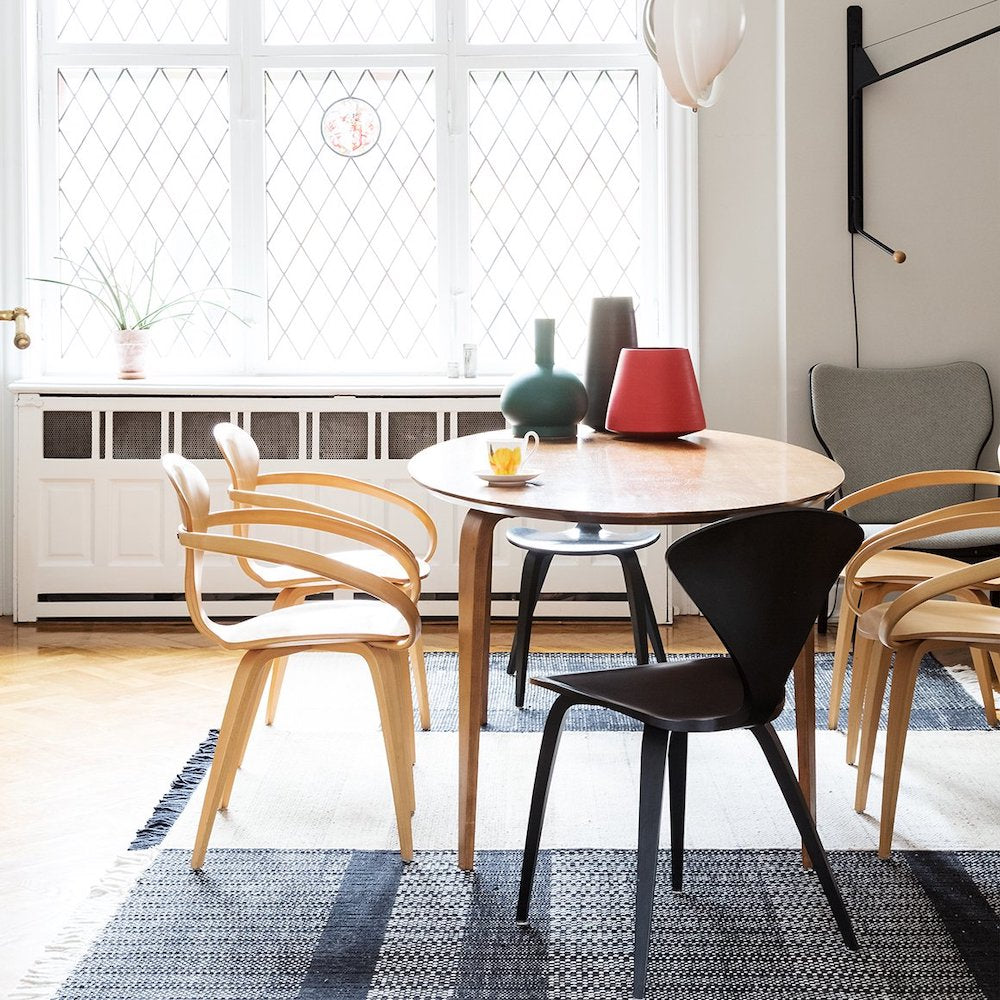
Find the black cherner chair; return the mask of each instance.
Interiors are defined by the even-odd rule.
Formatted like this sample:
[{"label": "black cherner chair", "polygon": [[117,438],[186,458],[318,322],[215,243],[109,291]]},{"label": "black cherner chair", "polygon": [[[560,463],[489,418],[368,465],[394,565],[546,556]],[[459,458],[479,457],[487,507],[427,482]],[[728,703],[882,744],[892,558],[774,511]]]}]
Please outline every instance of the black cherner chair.
[{"label": "black cherner chair", "polygon": [[649,662],[649,644],[657,660],[662,661],[666,658],[650,598],[636,552],[658,541],[661,533],[655,528],[626,533],[612,531],[599,524],[581,523],[560,532],[545,532],[531,527],[513,527],[507,530],[507,541],[526,551],[522,571],[517,624],[506,673],[515,676],[515,706],[521,709],[524,704],[528,657],[533,616],[550,563],[555,556],[588,556],[613,555],[621,562],[633,631],[636,661],[640,664]]},{"label": "black cherner chair", "polygon": [[715,630],[729,655],[698,656],[678,661],[533,679],[535,683],[559,694],[545,723],[530,810],[517,909],[517,922],[526,924],[551,771],[565,712],[576,704],[600,705],[642,721],[635,948],[634,997],[645,993],[665,769],[669,772],[672,889],[682,889],[687,733],[749,728],[761,746],[811,858],[846,946],[858,949],[852,924],[792,768],[771,723],[783,709],[786,683],[825,595],[863,539],[862,528],[843,515],[815,508],[792,507],[734,517],[703,528],[676,541],[667,552],[668,565]]}]

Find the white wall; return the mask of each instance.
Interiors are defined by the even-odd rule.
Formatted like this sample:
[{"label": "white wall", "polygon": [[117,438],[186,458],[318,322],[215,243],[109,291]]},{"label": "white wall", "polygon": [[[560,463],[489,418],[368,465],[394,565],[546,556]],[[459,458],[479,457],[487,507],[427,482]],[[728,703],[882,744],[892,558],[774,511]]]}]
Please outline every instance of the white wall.
[{"label": "white wall", "polygon": [[[807,371],[817,361],[854,364],[854,345],[850,279],[851,238],[846,229],[846,4],[821,0],[748,0],[749,34],[727,73],[728,88],[720,105],[700,114],[700,166],[702,387],[711,426],[780,435],[786,423],[788,440],[817,448],[809,421]],[[995,36],[867,89],[865,100],[865,223],[869,231],[910,254],[902,266],[860,239],[856,244],[862,366],[920,365],[960,359],[977,360],[988,369],[996,393],[1000,388],[1000,36]],[[869,55],[882,72],[997,23],[995,4],[872,48]],[[964,9],[965,0],[871,0],[863,4],[865,45]],[[995,467],[995,457],[986,452],[983,463]]]}]

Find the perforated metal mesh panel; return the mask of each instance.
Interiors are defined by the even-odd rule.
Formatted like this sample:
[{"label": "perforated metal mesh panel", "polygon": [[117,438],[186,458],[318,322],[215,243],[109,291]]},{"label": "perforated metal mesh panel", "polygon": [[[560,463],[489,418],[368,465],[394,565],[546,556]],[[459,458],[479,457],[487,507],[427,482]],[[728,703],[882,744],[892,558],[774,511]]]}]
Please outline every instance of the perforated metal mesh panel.
[{"label": "perforated metal mesh panel", "polygon": [[257,444],[262,459],[300,459],[299,418],[297,413],[277,412],[252,412],[250,416],[250,433]]},{"label": "perforated metal mesh panel", "polygon": [[161,436],[161,414],[157,411],[117,411],[112,413],[112,458],[118,460],[158,460],[163,450]]},{"label": "perforated metal mesh panel", "polygon": [[328,412],[319,414],[319,459],[363,460],[368,458],[368,414],[363,412]]},{"label": "perforated metal mesh panel", "polygon": [[459,437],[496,430],[503,430],[506,426],[506,421],[501,412],[485,411],[475,411],[473,412],[461,412],[457,414],[457,436]]},{"label": "perforated metal mesh panel", "polygon": [[228,422],[231,416],[226,410],[216,412],[191,412],[181,414],[181,454],[190,459],[217,459],[221,456],[212,434],[212,430],[217,423]]},{"label": "perforated metal mesh panel", "polygon": [[87,411],[45,411],[43,415],[43,458],[51,458],[88,459],[92,457],[92,414]]},{"label": "perforated metal mesh panel", "polygon": [[425,448],[437,443],[437,414],[433,412],[388,412],[388,459],[409,459]]}]

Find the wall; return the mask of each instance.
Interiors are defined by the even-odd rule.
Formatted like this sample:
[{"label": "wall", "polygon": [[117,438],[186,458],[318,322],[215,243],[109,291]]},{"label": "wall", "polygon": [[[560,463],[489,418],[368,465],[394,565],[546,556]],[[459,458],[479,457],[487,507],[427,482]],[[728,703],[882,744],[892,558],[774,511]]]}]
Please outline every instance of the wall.
[{"label": "wall", "polygon": [[[699,159],[701,242],[701,375],[710,422],[717,427],[787,435],[790,441],[817,448],[809,420],[807,371],[817,361],[854,364],[850,261],[852,240],[846,229],[846,93],[845,4],[823,0],[748,0],[749,33],[726,75],[728,88],[720,106],[701,113]],[[865,242],[857,239],[857,284],[862,366],[910,366],[970,358],[983,364],[1000,391],[1000,36],[995,36],[869,88],[865,98],[865,223],[869,231],[910,254],[902,266]],[[996,4],[870,48],[875,67],[884,71],[998,23]],[[964,0],[871,0],[863,4],[865,45],[964,9]],[[996,437],[982,464],[996,468]]]},{"label": "wall", "polygon": [[[961,359],[977,360],[988,369],[996,392],[1000,381],[1000,36],[995,36],[868,88],[865,98],[865,227],[888,244],[906,249],[908,261],[901,266],[863,240],[855,241],[862,366],[922,365]],[[818,360],[852,364],[854,353],[850,283],[851,238],[846,231],[846,141],[844,9],[828,0],[796,0],[786,5],[786,224],[789,437],[799,442],[810,442],[806,372]],[[869,55],[882,72],[997,23],[996,4],[982,10],[870,48]],[[962,0],[875,0],[863,5],[865,45],[963,9]],[[995,469],[995,454],[983,458]]]}]

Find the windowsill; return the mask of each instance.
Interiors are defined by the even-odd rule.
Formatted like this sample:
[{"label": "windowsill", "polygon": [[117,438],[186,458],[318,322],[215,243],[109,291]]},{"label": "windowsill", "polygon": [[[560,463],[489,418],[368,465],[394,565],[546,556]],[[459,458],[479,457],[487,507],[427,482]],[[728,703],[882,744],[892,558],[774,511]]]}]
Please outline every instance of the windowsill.
[{"label": "windowsill", "polygon": [[8,386],[11,392],[53,395],[184,396],[292,396],[329,398],[339,396],[498,396],[509,376],[486,375],[471,379],[439,376],[385,375],[297,376],[162,376],[136,380],[121,380],[113,377],[84,375],[52,375],[15,381]]}]

